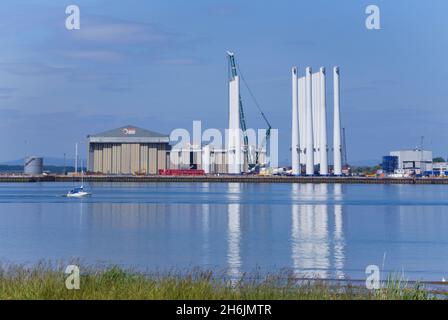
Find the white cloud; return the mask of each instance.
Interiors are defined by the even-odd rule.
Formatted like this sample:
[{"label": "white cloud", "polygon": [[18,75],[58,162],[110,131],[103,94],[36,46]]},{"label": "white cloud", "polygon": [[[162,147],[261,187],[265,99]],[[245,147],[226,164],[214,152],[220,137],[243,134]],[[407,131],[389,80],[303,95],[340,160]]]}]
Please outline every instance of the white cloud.
[{"label": "white cloud", "polygon": [[60,74],[65,74],[69,71],[73,71],[73,68],[68,66],[63,66],[51,65],[39,63],[30,62],[28,63],[0,63],[0,71],[4,71],[14,75],[25,76],[55,75]]},{"label": "white cloud", "polygon": [[198,59],[194,58],[165,58],[163,59],[157,59],[155,62],[166,65],[196,65],[200,63],[200,62]]},{"label": "white cloud", "polygon": [[126,44],[163,42],[168,40],[173,37],[173,35],[160,30],[155,25],[148,24],[125,22],[114,22],[98,23],[99,22],[88,23],[88,22],[82,25],[81,29],[73,33],[76,39],[98,43],[121,43]]},{"label": "white cloud", "polygon": [[124,58],[122,54],[114,51],[106,50],[80,50],[76,51],[73,51],[65,52],[64,55],[69,58],[82,59],[98,61],[106,61],[110,62],[122,60]]}]

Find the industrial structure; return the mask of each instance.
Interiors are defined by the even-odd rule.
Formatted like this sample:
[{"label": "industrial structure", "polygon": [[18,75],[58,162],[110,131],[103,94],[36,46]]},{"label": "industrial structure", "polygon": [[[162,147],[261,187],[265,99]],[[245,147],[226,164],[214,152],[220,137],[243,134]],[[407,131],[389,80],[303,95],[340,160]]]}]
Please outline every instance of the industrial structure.
[{"label": "industrial structure", "polygon": [[383,159],[381,166],[382,170],[384,174],[393,174],[398,168],[398,157],[396,156],[384,156]]},{"label": "industrial structure", "polygon": [[[198,141],[175,146],[171,149],[169,136],[133,126],[126,126],[98,134],[88,136],[87,147],[87,170],[92,173],[107,174],[155,174],[164,170],[203,170],[205,174],[226,174],[259,173],[261,168],[268,168],[270,161],[268,146],[270,145],[271,125],[260,107],[241,73],[232,52],[227,52],[229,71],[229,113],[225,146],[216,146]],[[297,67],[293,67],[292,163],[292,175],[301,175],[303,165],[306,175],[314,175],[316,171],[323,176],[329,175],[327,129],[326,84],[325,67],[314,73],[309,66],[304,77],[298,77]],[[334,155],[333,175],[342,175],[342,150],[339,96],[339,68],[335,67],[333,71],[334,94],[333,145]],[[256,141],[247,127],[240,87],[242,82],[245,86],[267,127],[263,137]]]},{"label": "industrial structure", "polygon": [[[259,172],[260,168],[268,166],[268,148],[270,141],[271,129],[271,125],[266,116],[260,107],[237,65],[234,53],[227,52],[229,72],[229,100],[228,127],[226,135],[226,144],[225,148],[220,147],[216,148],[212,145],[208,145],[202,146],[202,163],[201,168],[207,173],[226,173],[230,174],[253,173]],[[246,86],[250,96],[252,99],[267,127],[265,134],[261,141],[257,145],[257,141],[250,139],[248,131],[240,88],[241,81]]]},{"label": "industrial structure", "polygon": [[406,170],[421,171],[421,173],[433,170],[433,155],[432,151],[417,149],[394,151],[390,152],[390,156],[394,156],[397,157],[397,169]]},{"label": "industrial structure", "polygon": [[227,162],[228,153],[226,149],[218,148],[210,144],[203,145],[202,147],[186,143],[184,144],[177,144],[172,147],[170,153],[170,160],[168,165],[169,169],[190,170],[204,170],[206,174],[213,173],[228,173],[228,160]]},{"label": "industrial structure", "polygon": [[439,176],[448,176],[448,163],[446,162],[433,162],[432,170],[434,175]]},{"label": "industrial structure", "polygon": [[381,173],[389,177],[397,178],[415,176],[447,176],[448,167],[445,162],[433,162],[433,152],[419,148],[405,150],[393,151],[388,155],[383,157],[383,160],[381,166]]},{"label": "industrial structure", "polygon": [[24,165],[24,174],[27,175],[41,175],[43,172],[43,158],[39,157],[32,156],[30,157],[25,158]]},{"label": "industrial structure", "polygon": [[227,51],[229,70],[229,118],[228,143],[228,156],[227,160],[229,165],[228,173],[254,172],[258,172],[260,168],[268,165],[266,156],[268,152],[269,141],[272,127],[269,121],[264,113],[261,109],[251,90],[241,74],[241,79],[246,86],[251,97],[260,114],[267,126],[266,132],[261,142],[257,146],[257,141],[250,141],[245,116],[242,99],[240,92],[240,76],[241,72],[238,68],[234,53]]},{"label": "industrial structure", "polygon": [[[243,152],[248,150],[243,150],[243,134],[245,135],[246,130],[244,121],[244,114],[240,108],[241,103],[240,90],[240,79],[236,72],[236,67],[233,54],[228,52],[230,63],[231,73],[229,81],[229,117],[227,146],[228,150],[227,162],[228,164],[228,173],[233,174],[239,174],[244,170],[242,161],[244,158]],[[241,126],[241,121],[243,121],[243,126]],[[244,139],[248,138],[244,135]],[[242,128],[244,128],[244,133],[242,129]]]},{"label": "industrial structure", "polygon": [[203,169],[206,174],[213,174],[228,173],[229,167],[227,159],[228,157],[228,150],[220,148],[215,148],[210,145],[204,145],[202,152],[202,160],[201,169]]},{"label": "industrial structure", "polygon": [[133,126],[129,125],[94,135],[89,135],[87,138],[88,161],[87,165],[88,171],[92,173],[111,174],[157,174],[159,169],[167,169],[169,161],[169,153],[170,149],[169,140],[169,136]]},{"label": "industrial structure", "polygon": [[[307,67],[305,71],[305,76],[299,78],[297,67],[292,67],[292,144],[291,148],[292,156],[292,175],[298,175],[302,174],[302,166],[305,166],[305,175],[314,175],[317,167],[319,174],[325,176],[329,174],[328,156],[326,90],[326,77],[325,68],[321,67],[319,71],[313,74],[311,68]],[[334,175],[342,175],[342,151],[340,109],[339,68],[334,66],[333,73],[334,96],[333,131],[333,161],[334,159],[333,172]]]}]

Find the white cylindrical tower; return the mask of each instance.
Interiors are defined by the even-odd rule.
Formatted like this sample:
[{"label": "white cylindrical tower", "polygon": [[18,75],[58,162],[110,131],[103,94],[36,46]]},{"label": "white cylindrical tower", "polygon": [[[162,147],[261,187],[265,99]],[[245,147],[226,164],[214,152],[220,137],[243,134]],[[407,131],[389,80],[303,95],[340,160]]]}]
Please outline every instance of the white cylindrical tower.
[{"label": "white cylindrical tower", "polygon": [[314,156],[314,164],[316,167],[320,162],[320,151],[319,153],[320,147],[320,70],[312,75],[312,98],[313,120],[313,134]]},{"label": "white cylindrical tower", "polygon": [[240,174],[242,166],[241,159],[242,161],[242,135],[240,127],[239,99],[240,92],[239,77],[235,76],[233,80],[230,81],[229,86],[229,117],[228,140],[228,172],[231,174]]},{"label": "white cylindrical tower", "polygon": [[325,68],[321,66],[320,71],[320,175],[328,175],[328,157],[327,136],[326,110],[326,79]]},{"label": "white cylindrical tower", "polygon": [[298,82],[297,67],[293,67],[292,70],[292,133],[291,146],[292,172],[293,175],[300,175],[300,156],[299,151],[300,153],[299,142],[299,129],[298,106]]},{"label": "white cylindrical tower", "polygon": [[202,169],[203,169],[205,174],[209,174],[210,172],[210,168],[211,164],[210,157],[211,152],[209,143],[202,148]]},{"label": "white cylindrical tower", "polygon": [[299,150],[300,154],[299,158],[301,167],[306,165],[306,158],[305,154],[306,146],[306,81],[305,76],[298,79],[298,108],[299,130]]},{"label": "white cylindrical tower", "polygon": [[341,135],[341,131],[340,108],[340,78],[339,80],[340,74],[339,67],[334,67],[333,71],[334,83],[334,128],[333,137],[334,159],[334,175],[342,175],[342,156]]},{"label": "white cylindrical tower", "polygon": [[41,175],[43,172],[43,159],[44,158],[31,156],[32,157],[28,157],[25,159],[24,168],[24,174],[27,175]]},{"label": "white cylindrical tower", "polygon": [[313,125],[312,90],[312,71],[310,67],[307,67],[306,70],[306,175],[314,175],[314,153],[313,132]]}]

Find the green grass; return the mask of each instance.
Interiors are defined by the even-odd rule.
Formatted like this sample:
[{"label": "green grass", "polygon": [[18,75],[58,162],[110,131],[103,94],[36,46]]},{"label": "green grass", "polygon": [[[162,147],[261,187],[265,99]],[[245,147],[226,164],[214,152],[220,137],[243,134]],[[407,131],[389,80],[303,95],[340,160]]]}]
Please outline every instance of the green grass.
[{"label": "green grass", "polygon": [[175,272],[144,274],[116,267],[100,268],[81,268],[80,290],[67,290],[65,286],[66,275],[63,268],[41,263],[34,267],[12,266],[0,268],[0,299],[49,299],[53,300],[68,299],[191,299],[209,300],[230,299],[249,299],[298,300],[309,299],[348,300],[354,299],[409,300],[424,300],[433,298],[425,288],[418,284],[410,286],[399,277],[394,276],[389,279],[382,289],[370,291],[361,286],[346,284],[331,284],[318,280],[298,281],[292,273],[284,272],[261,277],[255,274],[246,274],[236,281],[231,281],[228,277],[208,271],[199,270],[193,270],[189,272]]}]

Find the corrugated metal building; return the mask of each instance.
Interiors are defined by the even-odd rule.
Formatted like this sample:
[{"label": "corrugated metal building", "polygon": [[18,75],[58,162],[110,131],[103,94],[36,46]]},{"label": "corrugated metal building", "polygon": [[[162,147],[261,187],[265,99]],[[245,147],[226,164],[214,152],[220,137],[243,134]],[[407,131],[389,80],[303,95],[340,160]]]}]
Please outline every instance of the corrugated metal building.
[{"label": "corrugated metal building", "polygon": [[170,149],[169,140],[169,136],[133,126],[125,126],[116,129],[93,135],[89,135],[87,143],[88,147],[88,171],[93,173],[110,174],[157,174],[159,169],[167,169],[169,162],[169,153]]},{"label": "corrugated metal building", "polygon": [[177,145],[173,146],[170,153],[170,158],[169,169],[179,169],[183,170],[194,169],[202,169],[201,153],[201,149],[191,147],[190,145],[186,144],[185,146],[181,146]]},{"label": "corrugated metal building", "polygon": [[413,170],[432,171],[433,155],[432,151],[416,149],[412,150],[406,150],[394,151],[390,152],[390,156],[394,156],[398,157],[398,169]]}]

